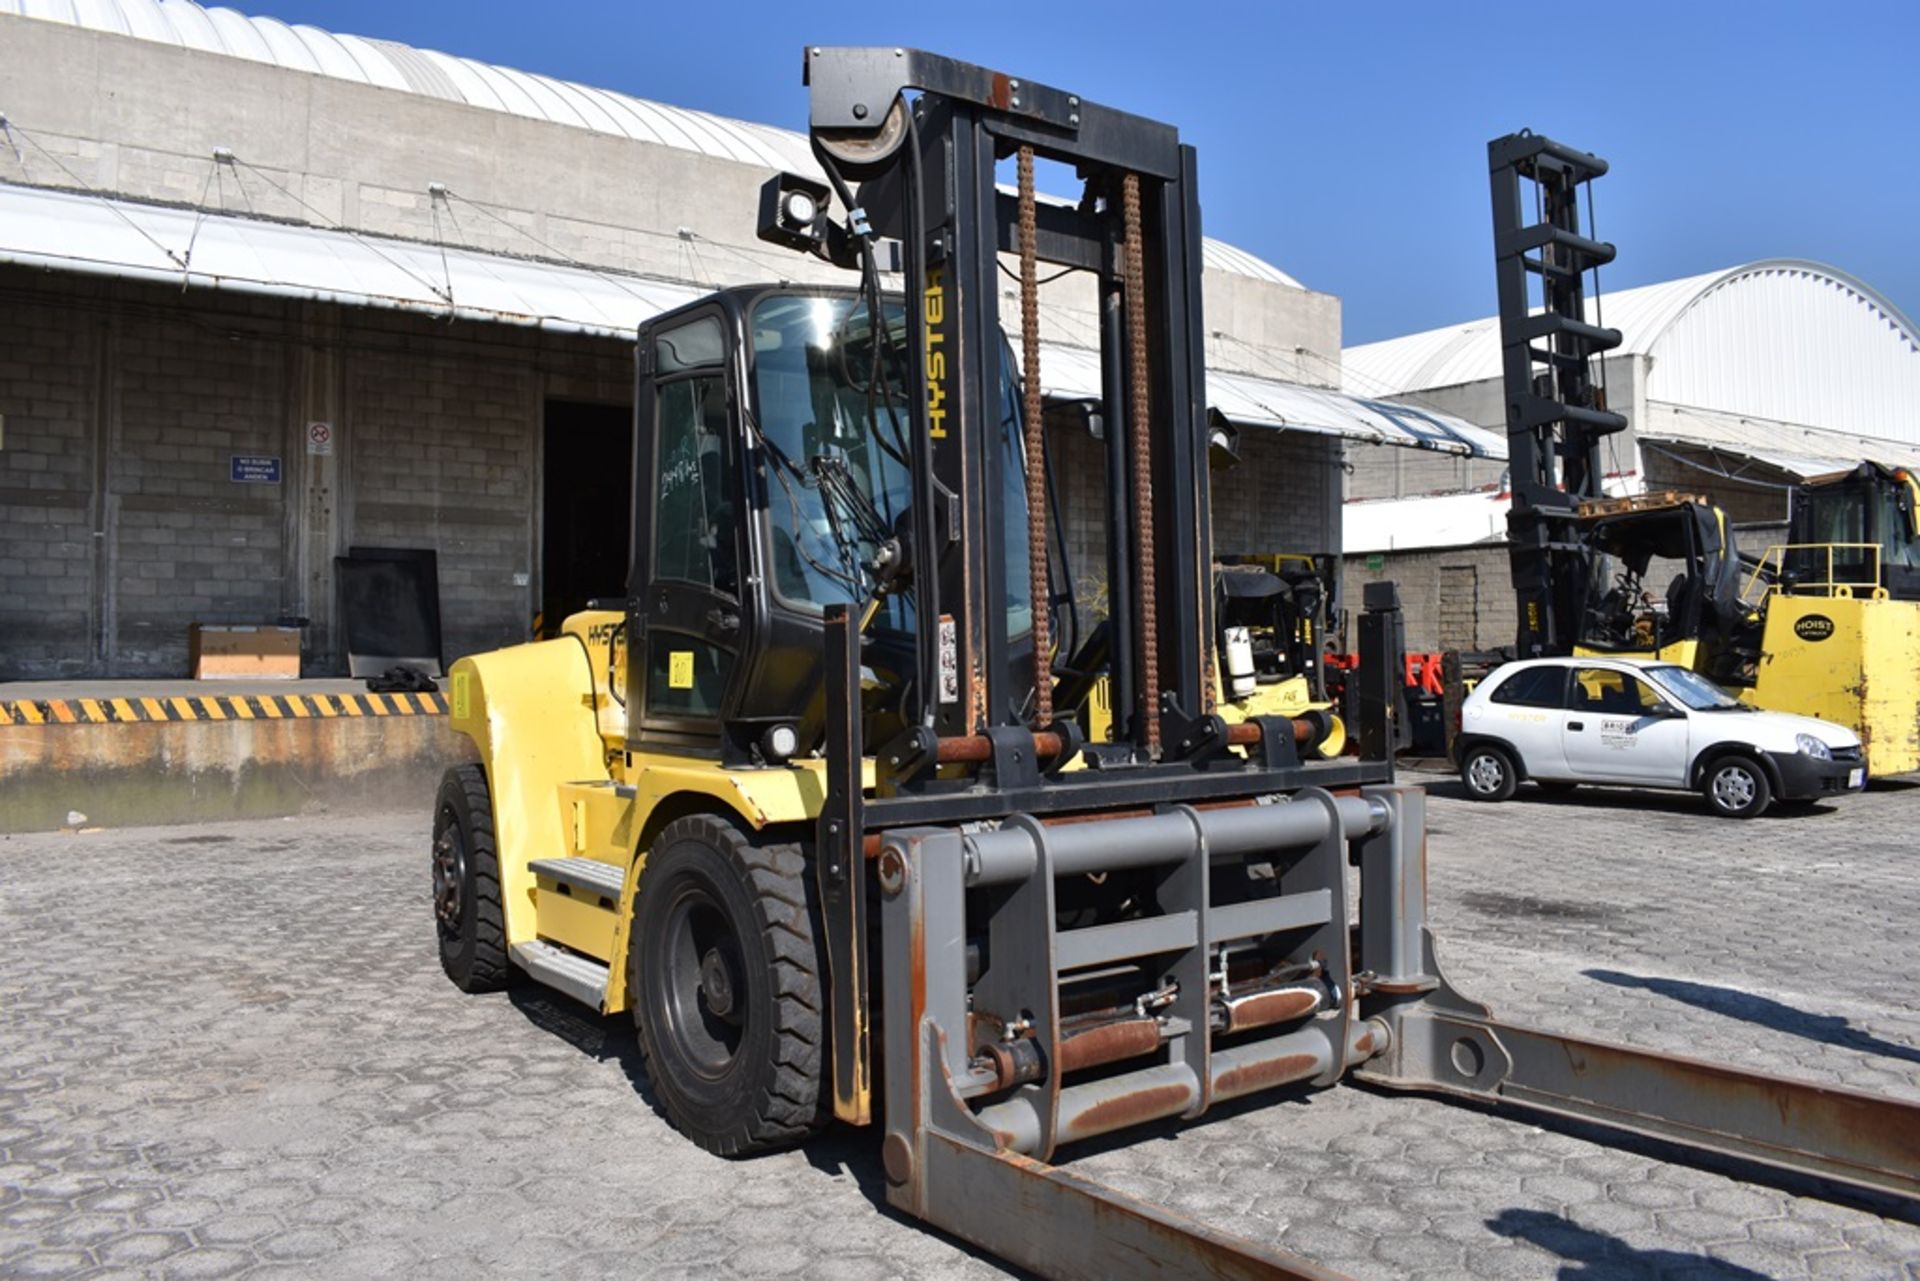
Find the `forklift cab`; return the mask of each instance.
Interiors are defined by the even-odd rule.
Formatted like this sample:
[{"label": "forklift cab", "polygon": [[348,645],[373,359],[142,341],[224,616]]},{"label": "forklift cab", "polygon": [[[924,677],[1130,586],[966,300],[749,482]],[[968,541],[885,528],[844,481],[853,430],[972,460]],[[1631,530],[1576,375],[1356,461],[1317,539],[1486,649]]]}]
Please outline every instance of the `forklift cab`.
[{"label": "forklift cab", "polygon": [[[897,729],[898,699],[913,670],[913,598],[903,567],[911,563],[907,380],[900,364],[905,320],[899,299],[889,299],[878,354],[865,302],[855,291],[762,286],[730,289],[648,322],[638,336],[634,510],[626,644],[630,750],[663,749],[741,764],[771,764],[816,750],[823,736],[823,618],[827,606],[844,602],[869,613],[862,651],[867,719],[880,740]],[[1003,352],[1003,422],[1007,443],[1008,654],[1028,689],[1032,679],[1032,619],[1024,569],[1026,502],[1018,396]]]},{"label": "forklift cab", "polygon": [[1657,655],[1692,642],[1696,650],[1689,664],[1723,681],[1737,678],[1741,629],[1746,612],[1739,599],[1738,562],[1726,533],[1723,512],[1696,499],[1681,498],[1652,505],[1638,504],[1626,510],[1605,509],[1582,517],[1583,538],[1595,554],[1577,642],[1581,650],[1593,653],[1650,653]]},{"label": "forklift cab", "polygon": [[1896,600],[1920,601],[1920,485],[1908,471],[1865,461],[1851,471],[1816,478],[1794,490],[1790,501],[1789,534],[1782,579],[1783,590],[1830,590],[1835,583],[1859,588],[1876,583]]}]

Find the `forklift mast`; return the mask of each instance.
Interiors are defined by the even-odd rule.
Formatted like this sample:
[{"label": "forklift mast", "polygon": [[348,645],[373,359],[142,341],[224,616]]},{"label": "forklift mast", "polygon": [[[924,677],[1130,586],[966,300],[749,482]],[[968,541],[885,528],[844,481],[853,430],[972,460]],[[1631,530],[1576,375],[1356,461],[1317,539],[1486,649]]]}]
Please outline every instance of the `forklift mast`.
[{"label": "forklift mast", "polygon": [[[1603,497],[1602,442],[1627,426],[1625,417],[1607,408],[1603,375],[1595,381],[1594,358],[1621,345],[1621,333],[1587,322],[1585,274],[1613,260],[1616,249],[1583,233],[1579,203],[1587,193],[1591,226],[1590,182],[1608,172],[1605,160],[1524,130],[1488,144],[1512,502],[1508,523],[1513,577],[1519,608],[1518,656],[1523,658],[1569,654],[1577,642],[1595,557],[1578,530],[1579,505]],[[1540,306],[1533,305],[1537,277]]]}]

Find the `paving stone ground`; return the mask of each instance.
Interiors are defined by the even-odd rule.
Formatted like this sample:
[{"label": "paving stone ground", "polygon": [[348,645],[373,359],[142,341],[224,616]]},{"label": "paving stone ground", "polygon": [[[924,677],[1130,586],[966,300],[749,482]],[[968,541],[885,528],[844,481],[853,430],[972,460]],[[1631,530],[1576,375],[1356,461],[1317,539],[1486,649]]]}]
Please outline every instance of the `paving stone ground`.
[{"label": "paving stone ground", "polygon": [[[653,1107],[629,1027],[531,987],[494,997],[461,997],[439,974],[429,916],[423,814],[0,838],[0,1277],[771,1276],[960,1278],[1002,1275],[997,1264],[878,1208],[882,1176],[871,1136],[842,1130],[798,1151],[741,1162],[711,1158],[677,1137]],[[1456,985],[1515,1020],[1920,1099],[1920,788],[1890,788],[1807,813],[1736,823],[1710,818],[1689,798],[1595,793],[1477,807],[1440,781],[1430,808],[1431,899],[1442,959]],[[1673,1165],[1652,1148],[1601,1145],[1592,1131],[1551,1130],[1442,1104],[1345,1088],[1247,1101],[1193,1126],[1156,1129],[1073,1157],[1079,1171],[1363,1278],[1920,1278],[1920,1209],[1888,1202],[1847,1204],[1745,1180],[1751,1170]]]}]

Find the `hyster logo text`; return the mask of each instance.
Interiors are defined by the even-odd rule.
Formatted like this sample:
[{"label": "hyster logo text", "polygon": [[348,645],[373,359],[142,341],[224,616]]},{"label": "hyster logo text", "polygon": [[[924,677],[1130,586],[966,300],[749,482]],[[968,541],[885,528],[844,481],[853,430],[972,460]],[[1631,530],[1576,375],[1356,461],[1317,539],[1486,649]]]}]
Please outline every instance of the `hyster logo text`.
[{"label": "hyster logo text", "polygon": [[933,440],[946,438],[947,398],[943,324],[944,308],[943,268],[929,269],[924,297],[925,369],[927,385],[928,434]]},{"label": "hyster logo text", "polygon": [[1823,615],[1809,614],[1798,620],[1794,626],[1795,633],[1799,638],[1811,642],[1825,641],[1835,632],[1835,625],[1832,619]]}]

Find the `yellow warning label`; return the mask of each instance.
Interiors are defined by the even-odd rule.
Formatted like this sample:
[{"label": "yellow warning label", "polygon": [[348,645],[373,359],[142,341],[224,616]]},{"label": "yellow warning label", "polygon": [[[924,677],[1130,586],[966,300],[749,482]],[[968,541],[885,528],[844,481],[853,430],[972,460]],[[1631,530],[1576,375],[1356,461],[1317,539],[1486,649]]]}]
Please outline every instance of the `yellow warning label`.
[{"label": "yellow warning label", "polygon": [[668,684],[671,689],[692,689],[694,684],[694,656],[692,651],[672,651],[670,655]]},{"label": "yellow warning label", "polygon": [[467,718],[470,713],[470,672],[460,671],[453,674],[453,715],[457,718]]}]

